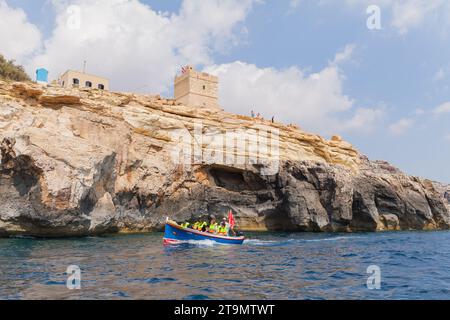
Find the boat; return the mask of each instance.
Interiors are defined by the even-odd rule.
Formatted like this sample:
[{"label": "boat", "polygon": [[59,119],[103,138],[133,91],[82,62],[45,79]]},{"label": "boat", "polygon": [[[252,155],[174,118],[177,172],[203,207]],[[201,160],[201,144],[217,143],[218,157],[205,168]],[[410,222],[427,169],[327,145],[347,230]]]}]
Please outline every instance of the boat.
[{"label": "boat", "polygon": [[167,218],[165,226],[164,244],[177,244],[190,241],[197,241],[210,240],[222,244],[239,245],[243,243],[245,239],[245,236],[234,237],[226,236],[204,232],[196,230],[189,228],[185,228],[181,226],[177,223],[168,219]]}]

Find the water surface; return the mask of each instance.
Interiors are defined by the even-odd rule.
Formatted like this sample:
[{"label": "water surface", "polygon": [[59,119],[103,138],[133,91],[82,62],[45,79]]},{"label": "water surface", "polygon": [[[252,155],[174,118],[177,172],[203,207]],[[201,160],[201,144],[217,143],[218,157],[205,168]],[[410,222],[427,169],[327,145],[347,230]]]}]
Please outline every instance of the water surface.
[{"label": "water surface", "polygon": [[[162,246],[162,233],[50,240],[26,239],[0,239],[0,299],[450,299],[450,232],[388,232],[383,233],[327,234],[295,233],[252,233],[242,246],[229,246],[203,242],[169,246]],[[66,285],[66,268],[70,265],[78,265],[81,269],[81,290],[67,290]],[[381,290],[369,290],[366,284],[368,276],[367,267],[371,265],[378,265],[381,270]]]}]

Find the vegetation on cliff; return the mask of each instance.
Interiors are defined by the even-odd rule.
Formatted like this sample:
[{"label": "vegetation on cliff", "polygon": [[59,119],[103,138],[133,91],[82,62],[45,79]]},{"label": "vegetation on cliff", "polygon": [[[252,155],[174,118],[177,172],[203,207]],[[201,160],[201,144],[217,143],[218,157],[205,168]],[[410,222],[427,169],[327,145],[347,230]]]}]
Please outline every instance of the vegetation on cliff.
[{"label": "vegetation on cliff", "polygon": [[10,80],[17,81],[31,81],[31,80],[24,70],[23,66],[17,65],[16,65],[14,60],[7,60],[4,56],[0,54],[0,79]]}]

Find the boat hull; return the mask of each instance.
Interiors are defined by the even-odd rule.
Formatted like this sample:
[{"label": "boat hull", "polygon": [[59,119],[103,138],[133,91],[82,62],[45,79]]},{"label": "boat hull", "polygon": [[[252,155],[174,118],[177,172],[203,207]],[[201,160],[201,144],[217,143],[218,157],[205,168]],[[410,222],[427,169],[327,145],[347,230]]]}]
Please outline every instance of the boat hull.
[{"label": "boat hull", "polygon": [[199,231],[187,228],[183,228],[177,224],[170,222],[166,222],[165,228],[164,241],[165,244],[175,244],[190,241],[195,241],[210,240],[222,244],[239,245],[244,242],[244,237],[233,237],[221,236],[204,232]]}]

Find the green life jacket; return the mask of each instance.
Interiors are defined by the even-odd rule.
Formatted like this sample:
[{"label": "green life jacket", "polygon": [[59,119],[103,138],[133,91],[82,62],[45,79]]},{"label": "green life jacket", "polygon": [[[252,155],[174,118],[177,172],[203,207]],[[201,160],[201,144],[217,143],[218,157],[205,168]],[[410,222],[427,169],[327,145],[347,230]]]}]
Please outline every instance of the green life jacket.
[{"label": "green life jacket", "polygon": [[221,234],[222,234],[226,235],[228,232],[227,228],[228,229],[226,226],[221,226],[218,228],[218,232]]},{"label": "green life jacket", "polygon": [[213,233],[217,232],[218,228],[218,224],[216,223],[212,224],[211,224],[209,228],[209,232],[212,233]]}]

